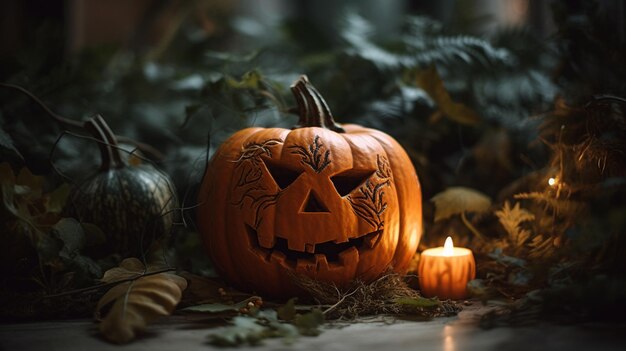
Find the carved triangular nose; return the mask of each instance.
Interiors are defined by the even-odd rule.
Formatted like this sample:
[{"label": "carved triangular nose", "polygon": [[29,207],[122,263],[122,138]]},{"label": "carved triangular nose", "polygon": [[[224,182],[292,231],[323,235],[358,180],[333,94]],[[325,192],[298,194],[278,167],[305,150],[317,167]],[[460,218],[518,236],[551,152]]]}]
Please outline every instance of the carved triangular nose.
[{"label": "carved triangular nose", "polygon": [[314,191],[310,191],[307,198],[306,199],[303,208],[303,212],[330,212],[327,208],[315,193]]}]

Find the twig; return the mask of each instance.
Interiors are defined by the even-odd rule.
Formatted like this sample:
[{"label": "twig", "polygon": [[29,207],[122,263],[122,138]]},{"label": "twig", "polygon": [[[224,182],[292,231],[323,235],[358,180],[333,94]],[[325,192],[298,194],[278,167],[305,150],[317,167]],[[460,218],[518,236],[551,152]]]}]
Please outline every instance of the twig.
[{"label": "twig", "polygon": [[38,105],[51,117],[58,123],[67,127],[71,127],[83,129],[83,123],[79,121],[67,118],[56,113],[51,110],[37,97],[32,93],[26,89],[20,86],[12,84],[4,83],[0,83],[0,86],[16,90],[24,94],[34,101]]},{"label": "twig", "polygon": [[136,276],[116,281],[98,285],[79,289],[72,290],[61,293],[51,295],[47,295],[42,298],[53,298],[77,294],[94,290],[98,290],[104,288],[114,286],[125,282],[134,281],[143,277],[149,276],[176,270],[176,268],[167,268],[151,272],[142,273]]},{"label": "twig", "polygon": [[[53,119],[58,123],[67,128],[77,128],[83,130],[85,130],[83,122],[65,117],[54,112],[50,108],[31,92],[20,86],[7,83],[0,83],[0,87],[3,87],[16,90],[24,94],[34,101],[38,105]],[[124,136],[115,135],[115,138],[122,143],[127,143],[133,145],[146,153],[151,155],[158,160],[164,160],[164,155],[159,151],[150,145],[135,140]]]},{"label": "twig", "polygon": [[[125,152],[129,152],[127,150],[119,146],[115,145],[113,145],[105,141],[99,140],[94,137],[86,135],[78,134],[68,131],[66,131],[62,133],[62,134],[59,138],[63,136],[65,135],[69,135],[77,138],[84,139],[96,142],[96,143],[106,145],[114,149]],[[153,161],[147,158],[140,155],[135,154],[135,158],[136,157],[143,161],[154,164]],[[51,151],[51,156],[49,157],[52,157],[52,153]],[[57,144],[58,142],[59,139],[57,139]]]},{"label": "twig", "polygon": [[342,303],[346,300],[345,299],[351,296],[360,290],[358,289],[360,288],[355,288],[353,291],[347,294],[340,298],[340,300],[322,312],[325,315],[337,307]]},{"label": "twig", "polygon": [[164,154],[152,146],[146,143],[141,142],[124,136],[119,135],[115,135],[118,142],[123,143],[134,145],[137,149],[141,150],[147,154],[149,154],[153,157],[158,160],[162,160],[165,158]]},{"label": "twig", "polygon": [[469,221],[465,215],[465,211],[461,212],[461,218],[466,227],[478,238],[483,241],[487,240],[484,237],[477,228],[474,227]]}]

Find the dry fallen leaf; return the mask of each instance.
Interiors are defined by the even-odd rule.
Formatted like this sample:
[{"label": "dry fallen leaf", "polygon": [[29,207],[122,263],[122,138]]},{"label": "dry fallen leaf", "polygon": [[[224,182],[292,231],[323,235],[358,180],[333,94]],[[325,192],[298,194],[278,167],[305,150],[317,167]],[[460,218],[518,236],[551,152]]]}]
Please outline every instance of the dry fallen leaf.
[{"label": "dry fallen leaf", "polygon": [[435,102],[442,113],[455,122],[468,125],[473,125],[479,123],[481,120],[480,116],[473,110],[464,104],[453,101],[445,87],[442,79],[433,65],[428,68],[417,73],[416,82],[418,86],[428,93],[428,94]]},{"label": "dry fallen leaf", "polygon": [[129,258],[122,261],[118,267],[113,268],[106,271],[103,276],[100,280],[104,283],[111,283],[117,281],[138,277],[146,273],[146,266],[139,260],[135,258]]},{"label": "dry fallen leaf", "polygon": [[489,209],[491,205],[491,199],[482,193],[472,189],[463,187],[451,187],[431,198],[435,205],[435,222],[445,219],[457,214],[461,214],[465,212],[481,213]]},{"label": "dry fallen leaf", "polygon": [[[123,282],[109,290],[100,300],[96,308],[96,319],[102,320],[99,330],[107,340],[119,344],[129,342],[149,323],[159,317],[171,314],[180,300],[187,283],[185,279],[173,273],[166,272],[150,275],[145,275],[159,270],[149,266],[148,270],[137,258],[128,258],[123,261],[120,266],[107,271],[101,281],[109,283],[122,280],[134,279]],[[104,308],[109,306],[108,312],[104,313]]]}]

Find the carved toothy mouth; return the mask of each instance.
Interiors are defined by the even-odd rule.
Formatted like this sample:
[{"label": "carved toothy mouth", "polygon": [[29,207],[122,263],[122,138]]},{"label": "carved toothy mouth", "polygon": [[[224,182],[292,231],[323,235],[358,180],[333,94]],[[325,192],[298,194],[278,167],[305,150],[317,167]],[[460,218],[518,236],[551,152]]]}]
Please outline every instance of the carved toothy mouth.
[{"label": "carved toothy mouth", "polygon": [[312,245],[307,244],[307,251],[299,251],[288,249],[288,240],[284,238],[276,237],[274,246],[271,248],[262,247],[259,243],[257,231],[248,225],[246,225],[250,243],[254,250],[262,254],[268,261],[272,258],[276,258],[285,261],[291,265],[296,265],[298,261],[303,261],[311,263],[316,263],[323,260],[331,264],[340,264],[349,256],[374,248],[379,242],[382,236],[382,230],[371,232],[358,237],[349,239],[347,242],[339,243],[333,241],[329,241],[318,244]]}]

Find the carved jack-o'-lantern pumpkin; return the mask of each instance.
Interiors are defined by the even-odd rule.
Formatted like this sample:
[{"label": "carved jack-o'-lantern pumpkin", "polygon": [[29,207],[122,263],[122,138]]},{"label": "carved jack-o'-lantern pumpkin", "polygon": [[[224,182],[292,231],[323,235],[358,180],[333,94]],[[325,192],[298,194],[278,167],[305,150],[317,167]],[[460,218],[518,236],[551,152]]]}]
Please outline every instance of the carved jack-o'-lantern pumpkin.
[{"label": "carved jack-o'-lantern pumpkin", "polygon": [[389,269],[400,272],[405,271],[421,237],[421,192],[419,182],[409,157],[395,140],[382,132],[355,125],[339,125],[335,123],[327,105],[314,87],[302,76],[291,88],[297,101],[300,121],[292,130],[279,128],[249,128],[235,133],[216,152],[207,169],[199,194],[198,225],[208,251],[217,269],[229,282],[242,289],[277,297],[293,296],[301,293],[292,281],[293,275],[303,275],[319,280],[332,282],[340,286],[356,279],[372,281]]}]

